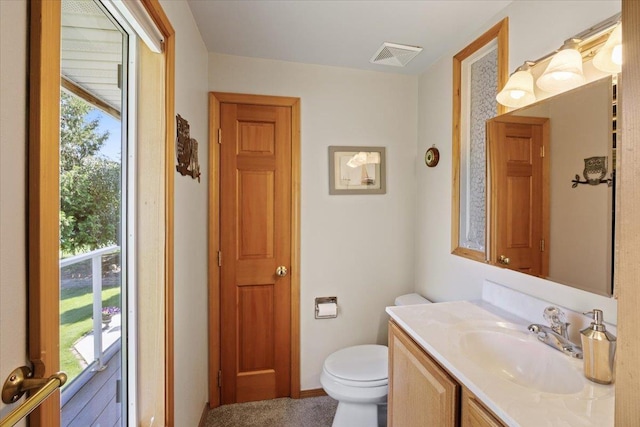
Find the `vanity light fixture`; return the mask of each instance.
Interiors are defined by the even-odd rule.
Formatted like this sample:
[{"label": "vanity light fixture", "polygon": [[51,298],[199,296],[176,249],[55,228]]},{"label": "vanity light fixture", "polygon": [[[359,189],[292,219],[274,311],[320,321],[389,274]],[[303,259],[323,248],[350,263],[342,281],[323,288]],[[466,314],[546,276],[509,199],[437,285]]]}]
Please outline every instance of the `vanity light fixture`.
[{"label": "vanity light fixture", "polygon": [[556,92],[571,89],[581,85],[585,80],[582,67],[582,56],[578,49],[578,45],[581,40],[573,38],[567,40],[560,49],[553,57],[543,74],[536,82],[538,88],[546,92]]},{"label": "vanity light fixture", "polygon": [[499,103],[508,107],[515,108],[520,108],[536,101],[536,97],[534,91],[534,80],[531,72],[531,68],[535,63],[527,60],[523,65],[518,68],[509,78],[505,86],[496,98]]},{"label": "vanity light fixture", "polygon": [[621,24],[619,24],[610,35],[605,44],[596,54],[593,59],[593,65],[598,69],[606,73],[616,74],[621,72],[622,56],[622,33]]},{"label": "vanity light fixture", "polygon": [[594,67],[603,72],[615,74],[620,73],[622,58],[620,12],[567,40],[559,50],[548,54],[534,61],[527,61],[512,74],[504,87],[496,96],[496,100],[502,105],[512,108],[520,108],[535,102],[536,98],[533,83],[534,68],[548,62],[546,69],[536,81],[536,86],[544,92],[555,93],[571,89],[581,85],[585,82],[582,65],[585,60],[592,58]]}]

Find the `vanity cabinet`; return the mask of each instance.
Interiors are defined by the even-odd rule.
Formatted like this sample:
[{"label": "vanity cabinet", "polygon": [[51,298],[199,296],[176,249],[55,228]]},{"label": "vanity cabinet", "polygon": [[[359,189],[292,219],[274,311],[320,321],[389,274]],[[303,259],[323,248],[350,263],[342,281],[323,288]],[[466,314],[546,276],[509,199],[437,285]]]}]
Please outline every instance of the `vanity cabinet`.
[{"label": "vanity cabinet", "polygon": [[462,386],[417,344],[395,323],[390,320],[389,325],[389,383],[388,406],[388,427],[422,427],[426,426],[451,427],[457,426],[466,427],[505,427],[489,410],[483,406],[471,392]]},{"label": "vanity cabinet", "polygon": [[461,390],[459,384],[422,350],[415,342],[394,323],[389,322],[389,383],[388,406],[388,427],[421,427],[426,426],[453,427],[458,425],[458,415],[457,404]]}]

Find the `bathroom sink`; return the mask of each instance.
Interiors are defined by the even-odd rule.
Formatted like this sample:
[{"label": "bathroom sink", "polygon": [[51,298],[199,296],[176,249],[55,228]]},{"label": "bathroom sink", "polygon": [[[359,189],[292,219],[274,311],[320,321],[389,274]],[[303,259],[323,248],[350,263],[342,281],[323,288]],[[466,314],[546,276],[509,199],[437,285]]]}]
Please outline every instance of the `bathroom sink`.
[{"label": "bathroom sink", "polygon": [[550,348],[537,340],[532,336],[520,331],[492,329],[494,330],[477,330],[461,333],[461,349],[482,368],[490,370],[503,377],[519,385],[542,392],[561,394],[572,394],[583,390],[584,382],[580,373],[576,371],[567,356]]}]

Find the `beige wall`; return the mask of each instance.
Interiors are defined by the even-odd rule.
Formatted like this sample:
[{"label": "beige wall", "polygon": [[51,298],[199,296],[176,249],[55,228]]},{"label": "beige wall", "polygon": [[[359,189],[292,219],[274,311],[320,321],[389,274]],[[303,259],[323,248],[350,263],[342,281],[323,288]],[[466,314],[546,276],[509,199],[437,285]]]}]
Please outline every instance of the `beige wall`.
[{"label": "beige wall", "polygon": [[208,399],[207,272],[207,239],[208,161],[208,111],[207,80],[208,54],[187,3],[183,1],[162,1],[161,4],[175,30],[176,51],[175,84],[175,112],[189,121],[191,137],[199,141],[198,152],[201,171],[200,182],[175,171],[175,207],[174,211],[175,241],[174,320],[175,426],[196,426]]},{"label": "beige wall", "polygon": [[[26,162],[27,136],[26,132],[27,120],[26,116],[27,36],[27,2],[22,1],[0,1],[0,96],[0,381],[3,383],[10,372],[28,361],[26,349],[26,323],[27,319],[26,304],[27,296],[26,277]],[[13,406],[7,407],[0,401],[0,418],[4,417]]]},{"label": "beige wall", "polygon": [[[483,279],[491,280],[543,299],[557,303],[578,311],[585,311],[595,308],[604,309],[606,318],[613,320],[617,314],[617,304],[615,300],[504,269],[469,260],[450,254],[451,202],[451,159],[452,79],[452,56],[504,16],[509,16],[510,42],[510,72],[522,64],[525,59],[536,59],[558,48],[565,40],[596,23],[613,15],[620,10],[620,3],[616,1],[596,1],[586,2],[578,9],[572,1],[538,2],[514,2],[501,13],[473,34],[469,34],[451,52],[436,63],[420,77],[417,172],[417,190],[416,259],[426,262],[416,262],[415,282],[416,289],[436,301],[442,301],[479,298]],[[436,169],[423,167],[422,153],[434,143],[440,150],[442,160]]]},{"label": "beige wall", "polygon": [[[412,290],[413,281],[414,167],[416,134],[417,80],[416,76],[404,76],[339,68],[211,54],[209,65],[209,90],[301,97],[302,188],[301,193],[301,390],[320,388],[319,378],[324,358],[337,349],[350,345],[379,342],[386,343],[386,321],[385,306],[392,304],[395,296]],[[387,195],[328,196],[328,147],[332,145],[386,146],[387,152]],[[314,320],[314,297],[337,296],[340,311],[336,319]]]}]

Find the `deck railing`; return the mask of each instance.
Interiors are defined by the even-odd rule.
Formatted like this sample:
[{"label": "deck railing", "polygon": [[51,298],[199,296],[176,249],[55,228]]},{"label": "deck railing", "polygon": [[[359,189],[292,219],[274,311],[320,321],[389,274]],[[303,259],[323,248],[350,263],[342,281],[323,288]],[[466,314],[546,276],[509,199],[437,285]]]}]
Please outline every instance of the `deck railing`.
[{"label": "deck railing", "polygon": [[102,256],[120,251],[119,245],[114,245],[85,253],[60,260],[60,268],[67,267],[90,259],[91,261],[93,307],[93,322],[94,354],[93,371],[100,371],[105,369],[104,358],[104,354],[102,350]]}]

